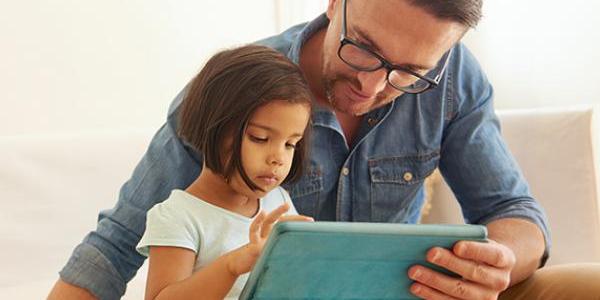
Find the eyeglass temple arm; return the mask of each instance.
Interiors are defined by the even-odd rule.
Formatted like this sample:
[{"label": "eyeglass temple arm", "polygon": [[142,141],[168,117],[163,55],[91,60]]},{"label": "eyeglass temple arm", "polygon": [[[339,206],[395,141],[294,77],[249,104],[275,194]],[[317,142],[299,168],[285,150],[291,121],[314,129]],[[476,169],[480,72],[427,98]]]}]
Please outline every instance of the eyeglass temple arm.
[{"label": "eyeglass temple arm", "polygon": [[451,48],[448,52],[446,59],[444,63],[444,65],[440,72],[434,79],[435,82],[438,83],[439,83],[440,79],[443,74],[449,63],[451,54],[452,54],[453,48]]}]

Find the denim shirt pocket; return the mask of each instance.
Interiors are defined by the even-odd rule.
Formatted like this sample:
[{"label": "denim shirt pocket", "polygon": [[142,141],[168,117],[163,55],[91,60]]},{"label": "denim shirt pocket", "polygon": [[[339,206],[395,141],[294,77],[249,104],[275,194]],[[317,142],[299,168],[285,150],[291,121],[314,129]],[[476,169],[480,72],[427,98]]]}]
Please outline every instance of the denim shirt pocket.
[{"label": "denim shirt pocket", "polygon": [[290,184],[284,186],[289,192],[295,207],[299,214],[310,216],[314,217],[317,211],[317,207],[319,202],[319,197],[323,189],[323,178],[321,168],[315,165],[312,165],[306,170],[304,174],[297,182]]},{"label": "denim shirt pocket", "polygon": [[432,173],[438,165],[440,156],[438,151],[434,151],[426,154],[419,154],[369,159],[368,164],[371,181],[370,193],[371,211],[371,220],[374,222],[406,222],[410,212],[409,209],[414,202],[422,186],[424,179]]}]

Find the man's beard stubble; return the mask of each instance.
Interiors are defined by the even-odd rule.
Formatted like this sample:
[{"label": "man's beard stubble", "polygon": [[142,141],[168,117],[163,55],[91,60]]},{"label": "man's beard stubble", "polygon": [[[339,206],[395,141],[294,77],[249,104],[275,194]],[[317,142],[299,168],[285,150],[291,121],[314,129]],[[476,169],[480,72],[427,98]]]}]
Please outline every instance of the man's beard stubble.
[{"label": "man's beard stubble", "polygon": [[[342,76],[338,74],[332,78],[328,77],[322,78],[322,82],[324,89],[325,94],[327,101],[333,110],[341,113],[350,114],[356,117],[363,115],[375,109],[385,105],[392,101],[393,101],[392,97],[387,95],[386,93],[382,91],[375,96],[375,100],[369,100],[370,105],[369,105],[363,109],[356,111],[351,111],[350,109],[343,107],[338,103],[337,98],[334,91],[334,86],[336,83],[343,84],[351,84],[355,89],[360,90],[360,84],[354,80],[346,76]],[[393,96],[394,99],[397,96]]]}]

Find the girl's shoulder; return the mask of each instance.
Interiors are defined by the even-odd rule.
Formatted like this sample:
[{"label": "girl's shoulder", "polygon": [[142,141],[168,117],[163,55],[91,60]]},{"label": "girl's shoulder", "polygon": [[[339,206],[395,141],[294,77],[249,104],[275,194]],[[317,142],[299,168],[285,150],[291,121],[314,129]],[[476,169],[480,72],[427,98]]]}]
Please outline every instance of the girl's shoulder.
[{"label": "girl's shoulder", "polygon": [[147,216],[149,220],[167,223],[181,224],[181,226],[194,228],[198,231],[201,231],[205,224],[213,222],[217,215],[221,215],[219,212],[224,209],[216,207],[194,196],[183,190],[174,189],[165,201],[157,204],[149,210]]},{"label": "girl's shoulder", "polygon": [[179,247],[189,249],[197,253],[200,247],[203,234],[202,225],[192,212],[195,208],[193,202],[186,199],[185,191],[174,190],[166,200],[153,206],[147,213],[146,226],[144,233],[136,248],[139,253],[148,257],[150,246],[166,246]]},{"label": "girl's shoulder", "polygon": [[288,192],[283,188],[283,187],[279,186],[275,188],[262,198],[261,205],[262,209],[268,212],[273,210],[285,203],[290,203],[290,208],[287,214],[297,214],[292,201]]},{"label": "girl's shoulder", "polygon": [[171,191],[171,193],[167,199],[162,202],[158,203],[152,207],[149,211],[149,213],[160,213],[167,214],[180,215],[190,210],[198,209],[200,207],[197,202],[192,200],[190,195],[186,192],[182,190],[175,189]]}]

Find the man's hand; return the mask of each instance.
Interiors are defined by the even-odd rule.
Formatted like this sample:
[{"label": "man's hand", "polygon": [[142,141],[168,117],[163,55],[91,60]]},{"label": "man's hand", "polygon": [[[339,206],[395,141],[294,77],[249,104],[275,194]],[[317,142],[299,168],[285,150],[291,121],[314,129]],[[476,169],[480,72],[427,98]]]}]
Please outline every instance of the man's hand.
[{"label": "man's hand", "polygon": [[458,274],[461,278],[457,278],[445,275],[420,265],[412,266],[408,272],[410,278],[416,281],[409,290],[414,294],[424,299],[497,299],[498,295],[509,286],[511,272],[517,261],[512,249],[491,240],[487,243],[468,241],[461,241],[455,244],[452,251],[437,247],[430,249],[427,254],[427,261]]}]

